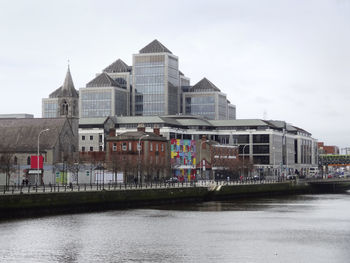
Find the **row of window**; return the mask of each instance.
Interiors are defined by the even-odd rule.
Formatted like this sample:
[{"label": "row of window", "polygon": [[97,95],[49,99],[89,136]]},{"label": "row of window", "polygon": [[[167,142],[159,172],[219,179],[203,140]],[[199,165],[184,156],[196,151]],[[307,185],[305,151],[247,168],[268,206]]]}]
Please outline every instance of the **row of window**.
[{"label": "row of window", "polygon": [[[128,144],[125,142],[124,141],[121,145],[121,150],[124,151],[132,151],[132,144],[130,141]],[[157,152],[159,151],[159,144],[156,144],[150,143],[150,152],[151,152],[155,149],[156,153]],[[112,149],[113,151],[117,151],[117,143],[113,143]],[[164,152],[164,144],[160,144],[161,146],[161,151]],[[138,149],[140,149],[141,146],[138,143],[137,148]],[[155,146],[155,148],[154,149],[154,144]]]},{"label": "row of window", "polygon": [[[103,141],[103,137],[102,134],[99,134],[99,142],[102,142]],[[85,135],[81,135],[83,136],[81,137],[84,142],[86,140],[86,136]],[[95,136],[91,135],[89,136],[90,140],[93,140],[95,138],[93,137]]]},{"label": "row of window", "polygon": [[[89,149],[89,151],[92,151],[90,152],[94,151],[94,147],[92,146],[90,146]],[[84,152],[86,151],[86,147],[84,146],[83,145],[81,151]],[[103,151],[103,146],[99,146],[99,151]]]}]

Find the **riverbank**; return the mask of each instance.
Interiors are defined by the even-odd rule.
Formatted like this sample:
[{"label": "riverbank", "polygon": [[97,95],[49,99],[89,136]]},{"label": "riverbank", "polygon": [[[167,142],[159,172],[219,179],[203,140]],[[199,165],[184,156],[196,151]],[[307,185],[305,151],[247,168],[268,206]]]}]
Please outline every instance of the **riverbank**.
[{"label": "riverbank", "polygon": [[181,187],[181,185],[168,185],[161,188],[108,189],[95,191],[76,191],[54,192],[46,192],[26,194],[0,195],[0,218],[10,218],[40,216],[44,215],[57,214],[75,213],[99,211],[114,209],[121,209],[171,203],[190,202],[197,202],[217,200],[229,200],[237,198],[241,198],[263,196],[290,195],[297,194],[309,194],[315,192],[315,189],[306,184],[297,184],[294,182],[283,182],[279,183],[236,184],[232,185],[213,184],[205,186],[201,186]]}]

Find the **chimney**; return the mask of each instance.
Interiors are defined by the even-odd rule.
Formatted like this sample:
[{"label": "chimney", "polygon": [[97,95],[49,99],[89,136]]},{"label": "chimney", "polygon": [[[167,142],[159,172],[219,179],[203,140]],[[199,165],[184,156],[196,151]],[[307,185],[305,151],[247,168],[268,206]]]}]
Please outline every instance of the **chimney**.
[{"label": "chimney", "polygon": [[141,132],[145,132],[145,128],[144,124],[138,124],[137,129],[137,131]]},{"label": "chimney", "polygon": [[155,125],[153,129],[153,131],[156,135],[160,136],[160,129],[158,125]]},{"label": "chimney", "polygon": [[116,135],[115,136],[116,132],[115,134],[115,128],[111,128],[109,131],[109,137],[115,137]]}]

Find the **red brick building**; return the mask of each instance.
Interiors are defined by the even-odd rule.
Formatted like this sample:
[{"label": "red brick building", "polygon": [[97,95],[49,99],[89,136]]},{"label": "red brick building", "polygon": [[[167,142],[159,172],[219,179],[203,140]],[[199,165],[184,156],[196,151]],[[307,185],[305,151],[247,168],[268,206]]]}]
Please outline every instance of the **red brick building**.
[{"label": "red brick building", "polygon": [[324,142],[319,142],[317,143],[318,147],[319,154],[340,154],[339,147],[335,146],[326,146],[325,147]]},{"label": "red brick building", "polygon": [[123,172],[124,179],[127,183],[133,180],[138,182],[157,181],[161,181],[168,176],[169,168],[169,156],[168,143],[167,139],[160,134],[159,128],[154,128],[153,132],[145,132],[145,127],[140,125],[135,132],[128,132],[115,136],[115,129],[111,129],[109,135],[106,140],[107,151],[106,156],[106,161],[110,169],[116,172]]}]

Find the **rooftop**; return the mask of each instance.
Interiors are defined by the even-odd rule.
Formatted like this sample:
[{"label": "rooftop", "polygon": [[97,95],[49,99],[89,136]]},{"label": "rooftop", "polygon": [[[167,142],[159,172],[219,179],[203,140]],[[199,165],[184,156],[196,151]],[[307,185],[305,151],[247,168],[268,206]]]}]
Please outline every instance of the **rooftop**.
[{"label": "rooftop", "polygon": [[139,51],[139,53],[168,53],[172,54],[172,52],[156,39],[154,40]]},{"label": "rooftop", "polygon": [[202,92],[213,91],[220,92],[220,89],[218,88],[211,82],[206,78],[205,77],[196,84],[192,87],[190,91],[193,92]]},{"label": "rooftop", "polygon": [[117,59],[117,60],[103,70],[103,72],[110,73],[128,72],[130,72],[131,68],[123,61],[121,59]]},{"label": "rooftop", "polygon": [[87,82],[86,87],[121,87],[118,82],[111,78],[107,73],[104,72],[100,74],[88,83]]},{"label": "rooftop", "polygon": [[66,118],[25,118],[21,119],[0,119],[0,152],[20,152],[37,152],[37,142],[40,131],[47,129],[50,131],[45,132],[40,135],[40,149],[49,149],[53,147],[56,143],[58,139],[60,133],[66,121]]},{"label": "rooftop", "polygon": [[64,82],[62,86],[57,89],[49,95],[49,98],[54,98],[69,97],[73,97],[78,98],[78,93],[74,86],[69,66],[68,67],[68,68]]}]

